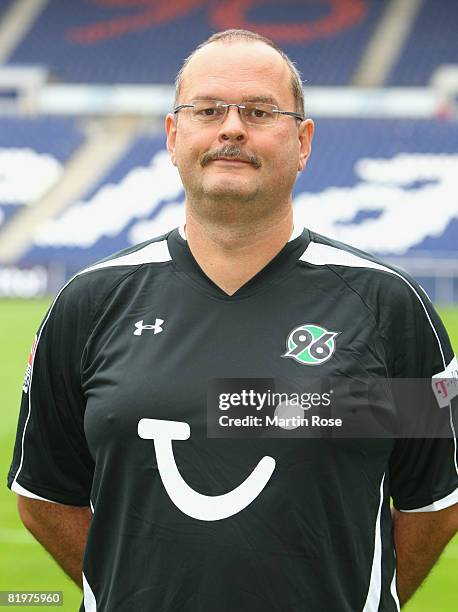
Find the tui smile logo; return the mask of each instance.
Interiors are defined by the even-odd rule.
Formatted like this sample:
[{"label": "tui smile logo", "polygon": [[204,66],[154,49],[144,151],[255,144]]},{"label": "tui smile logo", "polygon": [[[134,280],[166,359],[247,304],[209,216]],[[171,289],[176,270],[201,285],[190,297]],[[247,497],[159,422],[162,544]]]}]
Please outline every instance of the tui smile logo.
[{"label": "tui smile logo", "polygon": [[306,365],[320,365],[329,360],[335,351],[335,338],[341,332],[333,332],[315,324],[305,324],[295,328],[289,333],[286,344],[287,351],[281,357],[289,357],[294,359],[300,363]]}]

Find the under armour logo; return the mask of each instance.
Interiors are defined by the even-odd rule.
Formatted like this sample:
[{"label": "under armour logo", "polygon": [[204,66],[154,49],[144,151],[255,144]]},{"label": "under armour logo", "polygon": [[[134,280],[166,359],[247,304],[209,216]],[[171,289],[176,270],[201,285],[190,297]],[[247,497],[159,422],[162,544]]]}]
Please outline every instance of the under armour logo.
[{"label": "under armour logo", "polygon": [[145,330],[153,330],[154,334],[157,334],[163,331],[162,325],[164,322],[164,320],[156,318],[154,325],[143,325],[143,319],[135,323],[135,330],[133,333],[133,335],[141,336],[144,329]]}]

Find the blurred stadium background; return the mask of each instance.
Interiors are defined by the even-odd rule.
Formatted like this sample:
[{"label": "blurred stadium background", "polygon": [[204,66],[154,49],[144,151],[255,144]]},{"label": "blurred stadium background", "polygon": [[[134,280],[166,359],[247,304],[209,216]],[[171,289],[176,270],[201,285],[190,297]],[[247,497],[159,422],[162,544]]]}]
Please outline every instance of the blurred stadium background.
[{"label": "blurred stadium background", "polygon": [[[310,228],[375,253],[407,270],[420,281],[442,313],[457,347],[458,338],[458,0],[0,0],[0,302],[2,418],[0,465],[5,475],[13,442],[24,361],[34,332],[53,293],[76,271],[110,253],[175,227],[182,218],[184,196],[176,169],[168,162],[162,120],[173,104],[173,77],[189,52],[212,32],[232,27],[249,28],[272,38],[295,60],[305,79],[306,113],[316,120],[316,131],[312,159],[295,187],[294,204],[298,218]],[[64,589],[66,610],[77,610],[79,594],[19,525],[11,492],[0,490],[0,589]],[[457,609],[458,545],[456,539],[448,547],[437,570],[408,607],[409,612],[450,612]]]}]

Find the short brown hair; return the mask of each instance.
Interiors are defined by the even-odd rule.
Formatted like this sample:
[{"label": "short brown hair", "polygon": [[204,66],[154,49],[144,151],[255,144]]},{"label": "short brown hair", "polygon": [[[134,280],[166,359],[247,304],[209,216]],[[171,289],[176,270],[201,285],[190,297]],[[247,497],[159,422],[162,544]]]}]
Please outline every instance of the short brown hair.
[{"label": "short brown hair", "polygon": [[183,75],[186,67],[191,59],[195,54],[199,50],[213,42],[233,42],[244,41],[261,42],[269,46],[279,53],[286,63],[291,73],[291,86],[295,101],[296,111],[304,117],[304,102],[303,85],[300,73],[292,60],[270,39],[254,32],[248,30],[238,29],[231,29],[216,33],[197,46],[189,56],[185,60],[175,79],[175,103],[177,103],[180,95],[183,79]]}]

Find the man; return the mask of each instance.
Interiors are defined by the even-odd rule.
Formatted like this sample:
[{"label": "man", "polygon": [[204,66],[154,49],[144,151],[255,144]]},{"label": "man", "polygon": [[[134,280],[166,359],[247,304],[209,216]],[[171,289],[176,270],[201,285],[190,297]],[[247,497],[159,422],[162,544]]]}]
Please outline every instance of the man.
[{"label": "man", "polygon": [[[420,584],[457,528],[458,481],[454,435],[440,440],[296,438],[210,439],[206,434],[206,404],[211,380],[293,379],[315,376],[422,378],[451,375],[455,362],[445,331],[428,300],[411,280],[370,256],[293,225],[291,191],[310,154],[314,123],[304,117],[301,80],[288,58],[269,41],[247,31],[229,31],[212,36],[189,57],[178,77],[175,112],[166,118],[167,142],[173,164],[179,168],[186,194],[186,225],[90,267],[71,280],[59,294],[40,328],[27,375],[9,486],[19,494],[19,510],[25,525],[84,589],[82,609],[110,611],[262,612],[275,611],[389,612],[399,609]],[[390,495],[396,509],[391,517]]]}]

